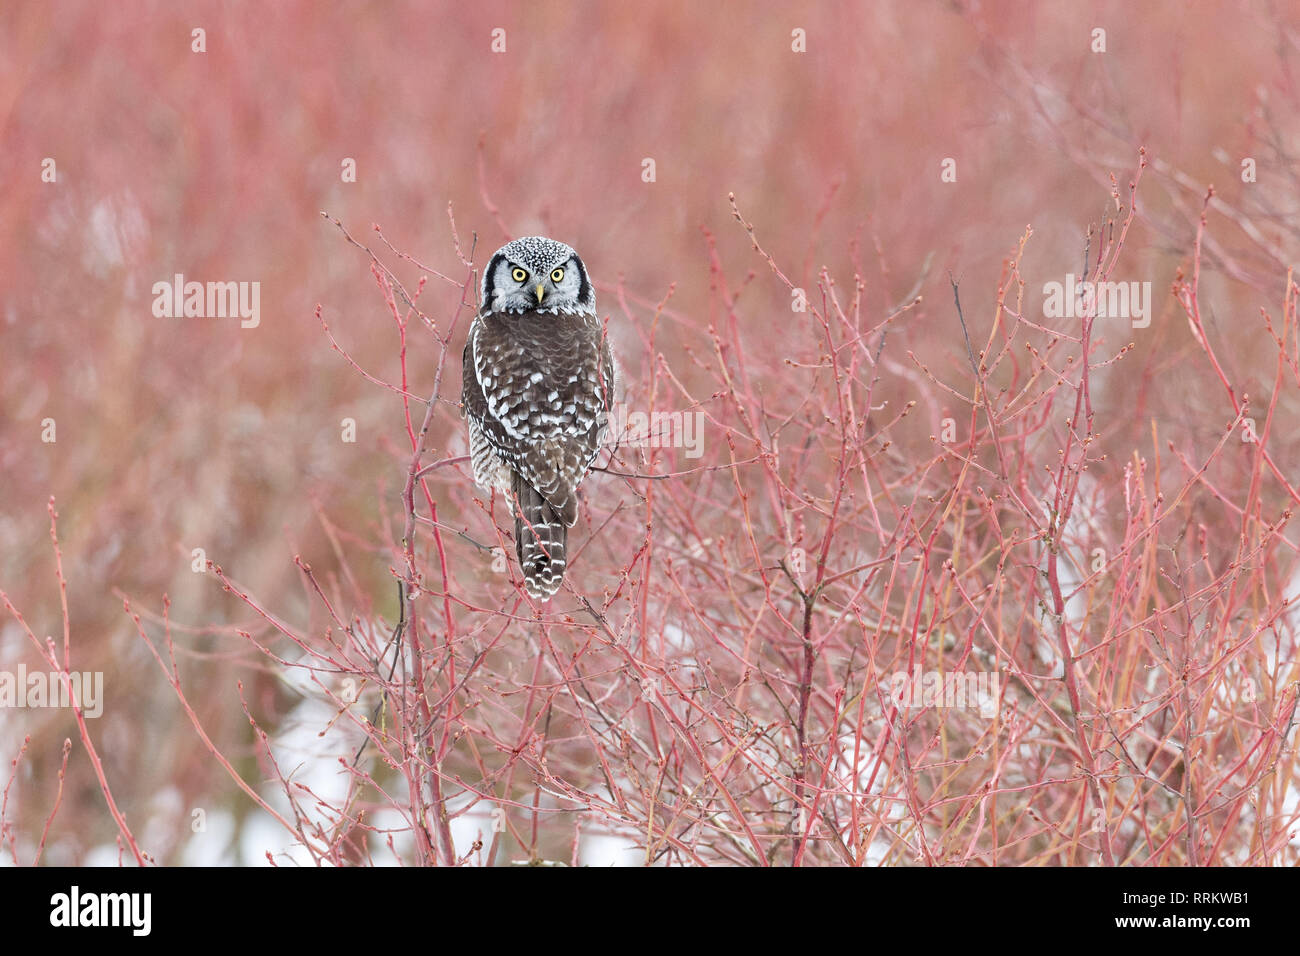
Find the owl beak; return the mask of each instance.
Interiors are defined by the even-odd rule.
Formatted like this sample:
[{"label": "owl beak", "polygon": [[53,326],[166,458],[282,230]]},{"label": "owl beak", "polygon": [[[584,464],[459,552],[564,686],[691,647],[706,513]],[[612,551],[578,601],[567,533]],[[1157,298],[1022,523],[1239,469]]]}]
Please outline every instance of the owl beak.
[{"label": "owl beak", "polygon": [[535,292],[538,304],[540,305],[545,295],[545,286],[539,283],[535,288]]}]

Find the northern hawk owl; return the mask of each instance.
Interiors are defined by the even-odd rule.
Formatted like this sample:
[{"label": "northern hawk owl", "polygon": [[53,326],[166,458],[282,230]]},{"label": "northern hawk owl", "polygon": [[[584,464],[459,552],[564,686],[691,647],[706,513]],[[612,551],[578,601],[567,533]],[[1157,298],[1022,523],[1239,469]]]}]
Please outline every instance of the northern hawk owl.
[{"label": "northern hawk owl", "polygon": [[471,325],[463,355],[463,404],[468,421],[470,452],[475,482],[486,491],[496,490],[512,509],[517,556],[528,592],[535,597],[548,598],[559,589],[566,566],[567,531],[577,521],[577,489],[599,452],[605,434],[614,391],[615,365],[602,323],[596,313],[594,291],[581,258],[570,246],[546,237],[520,237],[495,252],[483,274],[480,309]]}]

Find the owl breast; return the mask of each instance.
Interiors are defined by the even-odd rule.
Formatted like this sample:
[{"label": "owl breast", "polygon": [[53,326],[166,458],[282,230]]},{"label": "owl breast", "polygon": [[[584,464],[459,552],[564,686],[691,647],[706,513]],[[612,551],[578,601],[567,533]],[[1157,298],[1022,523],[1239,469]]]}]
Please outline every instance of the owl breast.
[{"label": "owl breast", "polygon": [[[465,409],[480,432],[482,441],[500,461],[516,471],[559,511],[568,524],[577,517],[575,490],[601,447],[613,385],[612,361],[599,319],[591,313],[530,314],[486,313],[476,318],[465,350]],[[492,471],[491,463],[483,464],[484,473]]]}]

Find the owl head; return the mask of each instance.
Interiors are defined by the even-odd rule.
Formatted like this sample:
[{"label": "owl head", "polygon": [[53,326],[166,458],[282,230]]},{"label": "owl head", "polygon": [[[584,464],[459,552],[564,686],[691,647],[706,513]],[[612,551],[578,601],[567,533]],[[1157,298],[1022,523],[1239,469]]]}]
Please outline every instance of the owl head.
[{"label": "owl head", "polygon": [[482,290],[482,309],[487,312],[525,313],[594,312],[594,291],[582,261],[571,246],[546,237],[531,236],[516,239],[503,246],[495,253],[483,275]]}]

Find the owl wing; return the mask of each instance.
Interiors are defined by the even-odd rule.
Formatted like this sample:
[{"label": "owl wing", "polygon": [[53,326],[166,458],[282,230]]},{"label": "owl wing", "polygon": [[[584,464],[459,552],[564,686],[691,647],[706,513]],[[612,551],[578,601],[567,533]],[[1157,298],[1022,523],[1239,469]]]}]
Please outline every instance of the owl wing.
[{"label": "owl wing", "polygon": [[605,436],[614,390],[615,365],[601,322],[594,314],[548,315],[486,313],[477,317],[471,328],[463,360],[463,397],[473,436],[476,427],[487,450],[510,467],[552,507],[568,527],[577,522],[576,490],[598,453]]}]

